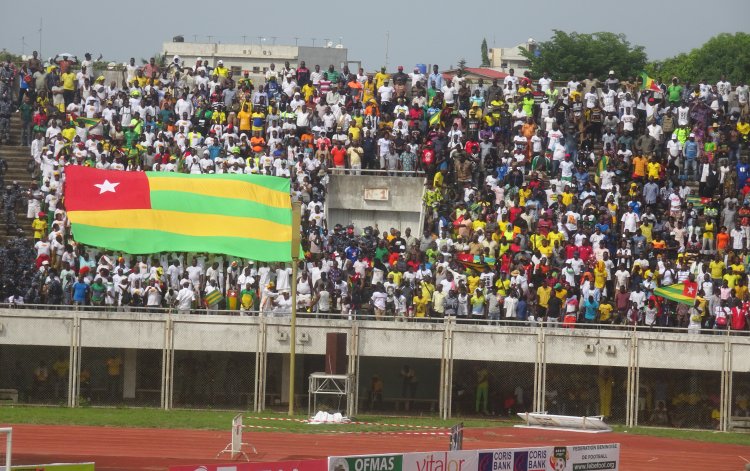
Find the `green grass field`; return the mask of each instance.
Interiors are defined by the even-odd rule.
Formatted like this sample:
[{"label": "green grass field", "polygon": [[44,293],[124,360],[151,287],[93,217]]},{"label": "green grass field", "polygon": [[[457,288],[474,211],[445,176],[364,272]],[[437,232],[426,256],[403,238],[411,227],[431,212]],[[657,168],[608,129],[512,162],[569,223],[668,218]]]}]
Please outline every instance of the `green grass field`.
[{"label": "green grass field", "polygon": [[[0,424],[80,425],[122,427],[137,427],[183,429],[228,430],[232,419],[237,413],[228,411],[182,410],[167,411],[154,409],[120,408],[82,408],[1,406],[0,411]],[[614,426],[615,431],[640,435],[750,446],[750,434],[736,433],[726,433],[707,431],[642,427],[630,428]],[[261,414],[245,413],[245,424],[279,428],[266,431],[302,433],[325,433],[333,430],[382,431],[395,431],[394,427],[349,425],[312,425],[296,422],[280,422],[252,419],[259,416],[285,418],[289,416],[268,411]],[[516,421],[494,419],[456,418],[449,421],[424,417],[358,416],[357,421],[422,426],[449,427],[463,421],[466,428],[485,427],[507,427],[520,422]],[[297,415],[298,420],[306,418],[302,415]],[[399,430],[410,430],[407,426]],[[261,432],[267,429],[256,429]]]}]

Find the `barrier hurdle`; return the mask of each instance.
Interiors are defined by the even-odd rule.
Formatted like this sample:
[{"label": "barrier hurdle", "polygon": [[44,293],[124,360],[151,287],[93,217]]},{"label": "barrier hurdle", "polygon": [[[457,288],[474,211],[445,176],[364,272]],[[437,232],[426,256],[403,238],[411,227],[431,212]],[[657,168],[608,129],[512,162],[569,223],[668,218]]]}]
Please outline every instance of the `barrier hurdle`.
[{"label": "barrier hurdle", "polygon": [[243,447],[248,447],[252,448],[253,453],[257,455],[257,451],[254,445],[242,441],[242,430],[244,427],[242,414],[240,413],[235,416],[232,421],[231,440],[229,444],[227,444],[225,448],[217,453],[216,458],[224,454],[230,454],[230,459],[234,460],[238,456],[243,456],[247,462],[249,458],[245,451],[243,451]]}]

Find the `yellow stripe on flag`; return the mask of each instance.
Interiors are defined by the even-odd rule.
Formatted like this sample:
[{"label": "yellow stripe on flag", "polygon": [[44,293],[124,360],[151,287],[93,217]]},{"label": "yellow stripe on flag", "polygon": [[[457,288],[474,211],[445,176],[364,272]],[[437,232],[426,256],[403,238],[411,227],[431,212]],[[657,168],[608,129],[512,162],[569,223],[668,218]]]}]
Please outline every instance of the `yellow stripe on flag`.
[{"label": "yellow stripe on flag", "polygon": [[177,191],[223,198],[242,199],[277,208],[289,209],[290,205],[289,195],[281,192],[272,190],[252,183],[237,180],[219,179],[198,179],[187,177],[182,178],[176,177],[161,177],[150,175],[148,176],[150,191]]},{"label": "yellow stripe on flag", "polygon": [[284,225],[257,218],[242,217],[208,214],[200,214],[161,210],[151,210],[138,209],[132,210],[84,211],[68,211],[69,220],[73,223],[123,230],[134,229],[154,230],[192,236],[234,237],[252,239],[274,242],[291,242],[292,230],[291,225]]}]

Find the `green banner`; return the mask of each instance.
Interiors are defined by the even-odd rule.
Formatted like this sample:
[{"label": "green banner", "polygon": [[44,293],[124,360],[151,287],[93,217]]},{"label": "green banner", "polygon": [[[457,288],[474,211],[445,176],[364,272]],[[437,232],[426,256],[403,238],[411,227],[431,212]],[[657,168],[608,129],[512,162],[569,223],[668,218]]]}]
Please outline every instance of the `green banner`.
[{"label": "green banner", "polygon": [[95,465],[92,461],[91,463],[57,463],[53,464],[31,465],[11,466],[12,471],[44,471],[48,470],[53,471],[95,471]]}]

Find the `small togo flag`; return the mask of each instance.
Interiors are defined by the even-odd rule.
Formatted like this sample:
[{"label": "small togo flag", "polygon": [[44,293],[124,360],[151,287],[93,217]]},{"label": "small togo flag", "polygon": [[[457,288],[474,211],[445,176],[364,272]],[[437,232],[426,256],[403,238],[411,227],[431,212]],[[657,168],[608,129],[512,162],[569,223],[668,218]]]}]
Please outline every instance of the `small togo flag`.
[{"label": "small togo flag", "polygon": [[222,254],[254,260],[285,262],[291,261],[292,227],[292,216],[289,179],[262,175],[208,174],[187,174],[164,172],[134,172],[102,170],[80,166],[70,166],[65,169],[64,202],[76,242],[131,254],[150,254],[169,251]]},{"label": "small togo flag", "polygon": [[216,304],[222,301],[224,298],[220,290],[217,289],[207,294],[204,299],[205,302],[208,306]]},{"label": "small togo flag", "polygon": [[642,83],[641,88],[643,90],[649,90],[658,92],[662,92],[661,88],[658,85],[655,80],[648,76],[645,72],[641,72]]}]

